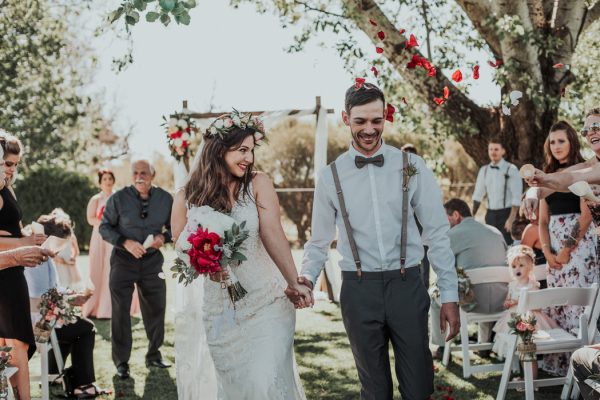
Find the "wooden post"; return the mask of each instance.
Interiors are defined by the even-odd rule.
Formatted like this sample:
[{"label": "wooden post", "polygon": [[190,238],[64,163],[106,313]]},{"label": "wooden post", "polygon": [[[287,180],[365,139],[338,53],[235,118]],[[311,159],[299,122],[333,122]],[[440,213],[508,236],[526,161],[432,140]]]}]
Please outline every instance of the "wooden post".
[{"label": "wooden post", "polygon": [[315,106],[316,121],[318,122],[319,117],[319,113],[321,106],[321,96],[316,96],[316,108]]},{"label": "wooden post", "polygon": [[188,102],[187,100],[183,100],[183,106],[182,110],[184,110],[184,111],[188,109]]}]

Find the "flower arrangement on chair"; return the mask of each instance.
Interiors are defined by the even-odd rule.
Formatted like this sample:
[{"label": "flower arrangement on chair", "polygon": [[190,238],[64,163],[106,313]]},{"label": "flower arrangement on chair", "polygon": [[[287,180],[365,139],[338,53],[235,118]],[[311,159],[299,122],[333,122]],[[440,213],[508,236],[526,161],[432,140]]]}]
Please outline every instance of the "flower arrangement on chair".
[{"label": "flower arrangement on chair", "polygon": [[508,323],[508,325],[511,329],[511,334],[517,335],[520,341],[517,346],[517,350],[519,351],[519,357],[521,361],[536,361],[536,345],[533,341],[532,337],[536,330],[536,319],[534,315],[529,313],[521,314],[514,313],[512,318]]},{"label": "flower arrangement on chair", "polygon": [[36,343],[46,343],[49,339],[51,332],[54,327],[58,328],[76,322],[76,318],[80,315],[80,307],[73,306],[69,301],[70,297],[75,292],[61,292],[55,288],[51,288],[41,296],[41,302],[39,307],[41,318],[34,327],[34,334]]},{"label": "flower arrangement on chair", "polygon": [[8,380],[5,374],[5,371],[8,366],[8,361],[9,363],[11,357],[10,352],[13,348],[6,346],[0,346],[0,399],[8,398]]}]

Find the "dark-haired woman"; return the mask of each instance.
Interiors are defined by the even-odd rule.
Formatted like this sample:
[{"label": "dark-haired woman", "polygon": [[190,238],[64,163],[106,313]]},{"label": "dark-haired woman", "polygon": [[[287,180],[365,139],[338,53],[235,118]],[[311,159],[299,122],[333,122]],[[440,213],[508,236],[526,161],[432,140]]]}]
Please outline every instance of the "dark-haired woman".
[{"label": "dark-haired woman", "polygon": [[[188,340],[190,334],[176,322],[176,358],[179,399],[216,398],[224,400],[259,399],[305,400],[305,396],[299,378],[294,359],[293,341],[295,328],[295,308],[283,293],[287,286],[299,292],[308,305],[312,303],[311,290],[297,282],[297,272],[286,237],[281,226],[278,199],[270,179],[264,174],[253,171],[255,146],[262,139],[263,131],[262,124],[257,120],[234,112],[215,121],[204,135],[204,147],[184,189],[177,193],[173,207],[171,225],[174,239],[179,236],[178,245],[186,240],[184,231],[197,224],[198,218],[208,207],[228,215],[240,223],[244,220],[250,236],[245,242],[247,260],[234,268],[236,276],[248,294],[233,307],[227,291],[222,289],[218,276],[203,280],[202,312],[198,314],[198,302],[192,302],[188,312],[183,313],[183,320],[201,323],[205,326]],[[196,345],[205,335],[209,356],[196,349]],[[211,375],[216,382],[210,393],[200,388],[205,384],[210,387]],[[214,367],[204,368],[207,356],[211,358]],[[186,291],[194,289],[194,284],[180,290]]]},{"label": "dark-haired woman", "polygon": [[[547,279],[548,287],[588,287],[593,283],[598,282],[598,268],[595,249],[595,236],[590,211],[584,199],[570,193],[555,192],[541,201],[539,221],[540,238],[549,269]],[[574,128],[565,121],[559,121],[552,126],[544,146],[546,158],[545,173],[557,172],[584,161],[580,153],[580,143]],[[583,311],[581,307],[566,306],[549,308],[548,313],[563,329],[571,332],[579,327],[579,316]],[[569,364],[569,354],[545,355],[543,369],[555,375],[566,375]]]},{"label": "dark-haired woman", "polygon": [[[93,228],[89,250],[89,278],[94,287],[94,291],[92,297],[83,305],[82,312],[85,317],[91,317],[101,319],[110,319],[112,314],[111,297],[109,286],[110,258],[113,247],[111,244],[103,240],[99,232],[99,226],[106,202],[113,193],[115,181],[114,173],[111,170],[103,169],[98,172],[98,181],[101,191],[90,199],[87,208],[87,221]],[[131,308],[131,314],[135,315],[139,314],[140,309],[137,290],[134,291]]]},{"label": "dark-haired woman", "polygon": [[[18,368],[18,372],[10,379],[17,399],[29,400],[30,396],[28,360],[35,352],[36,346],[29,313],[30,301],[23,266],[0,270],[0,346],[8,346],[12,348],[11,355],[11,363]],[[0,182],[0,250],[10,250],[29,245],[40,245],[45,239],[45,235],[36,235],[25,237],[21,234],[22,224],[22,213],[11,185],[16,177],[18,164],[21,160],[22,150],[22,143],[15,137],[2,132],[0,136],[0,148],[2,157],[2,167],[5,177]]]}]

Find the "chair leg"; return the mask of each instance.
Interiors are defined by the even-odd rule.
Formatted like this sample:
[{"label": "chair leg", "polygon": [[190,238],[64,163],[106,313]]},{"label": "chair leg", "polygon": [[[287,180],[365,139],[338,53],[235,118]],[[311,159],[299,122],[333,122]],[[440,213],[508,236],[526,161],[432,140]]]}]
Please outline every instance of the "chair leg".
[{"label": "chair leg", "polygon": [[451,340],[450,342],[446,342],[444,349],[443,355],[442,364],[447,367],[449,365],[451,350],[450,348],[452,344]]},{"label": "chair leg", "polygon": [[59,374],[63,372],[64,366],[64,361],[60,350],[60,346],[54,329],[53,329],[50,336],[51,344],[54,355],[56,362],[58,368]]},{"label": "chair leg", "polygon": [[572,390],[571,394],[571,398],[572,400],[576,400],[579,399],[580,395],[580,393],[578,385],[574,384]]},{"label": "chair leg", "polygon": [[[471,371],[470,356],[469,346],[468,327],[468,320],[465,318],[461,318],[461,325],[460,329],[461,343],[463,363],[463,377],[468,379],[471,375]],[[462,309],[461,312],[462,315]]]},{"label": "chair leg", "polygon": [[533,367],[531,361],[526,361],[523,365],[525,386],[526,400],[534,400],[534,395],[533,372]]},{"label": "chair leg", "polygon": [[507,346],[508,351],[504,362],[504,366],[502,375],[497,394],[496,400],[503,400],[505,399],[508,382],[510,378],[513,360],[515,353],[517,336],[512,335]]},{"label": "chair leg", "polygon": [[47,342],[42,344],[38,344],[38,349],[40,350],[41,372],[41,376],[40,376],[42,395],[42,400],[49,400],[48,365],[48,346]]},{"label": "chair leg", "polygon": [[573,376],[571,368],[569,368],[561,394],[561,400],[567,400],[571,394],[574,382]]}]

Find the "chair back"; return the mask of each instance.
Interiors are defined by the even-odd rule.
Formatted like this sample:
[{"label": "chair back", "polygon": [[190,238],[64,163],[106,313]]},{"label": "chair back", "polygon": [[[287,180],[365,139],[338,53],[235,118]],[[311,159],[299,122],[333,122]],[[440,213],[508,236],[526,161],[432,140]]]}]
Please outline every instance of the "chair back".
[{"label": "chair back", "polygon": [[489,267],[483,267],[466,270],[465,272],[468,276],[472,284],[493,283],[509,283],[512,279],[508,266],[491,266]]},{"label": "chair back", "polygon": [[598,288],[598,284],[594,284],[588,288],[569,288],[565,287],[555,288],[550,288],[539,290],[534,290],[522,289],[519,299],[519,303],[517,313],[523,313],[530,310],[534,310],[554,306],[558,306],[573,305],[589,307],[588,315],[591,315],[592,308],[596,302]]}]

